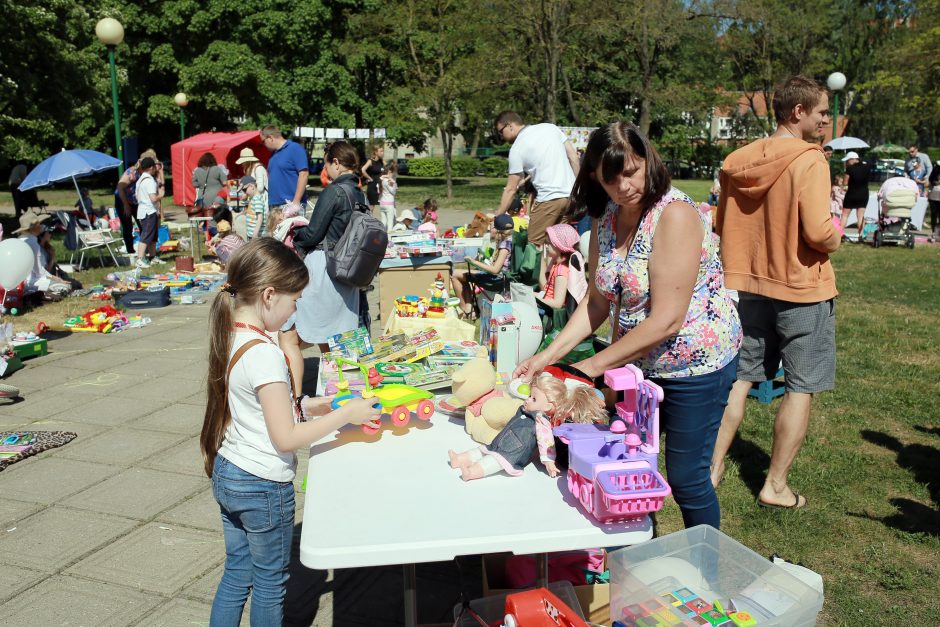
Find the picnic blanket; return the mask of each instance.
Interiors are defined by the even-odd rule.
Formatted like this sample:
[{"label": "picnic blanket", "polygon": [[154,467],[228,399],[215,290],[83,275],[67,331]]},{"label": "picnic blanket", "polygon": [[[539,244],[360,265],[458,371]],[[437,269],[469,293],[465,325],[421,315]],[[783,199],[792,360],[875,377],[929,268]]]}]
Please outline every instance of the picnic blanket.
[{"label": "picnic blanket", "polygon": [[77,433],[62,431],[18,431],[14,432],[0,432],[0,472],[8,466],[40,452],[65,445],[77,437]]}]

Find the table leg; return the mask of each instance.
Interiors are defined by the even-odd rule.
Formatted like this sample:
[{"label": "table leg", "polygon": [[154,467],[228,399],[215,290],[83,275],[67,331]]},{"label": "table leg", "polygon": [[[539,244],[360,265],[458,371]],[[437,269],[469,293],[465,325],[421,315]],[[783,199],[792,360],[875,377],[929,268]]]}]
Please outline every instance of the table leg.
[{"label": "table leg", "polygon": [[536,585],[539,587],[547,587],[548,583],[548,554],[544,553],[538,553],[536,556]]},{"label": "table leg", "polygon": [[404,594],[404,615],[406,627],[417,627],[416,599],[416,569],[415,564],[405,564],[403,568]]}]

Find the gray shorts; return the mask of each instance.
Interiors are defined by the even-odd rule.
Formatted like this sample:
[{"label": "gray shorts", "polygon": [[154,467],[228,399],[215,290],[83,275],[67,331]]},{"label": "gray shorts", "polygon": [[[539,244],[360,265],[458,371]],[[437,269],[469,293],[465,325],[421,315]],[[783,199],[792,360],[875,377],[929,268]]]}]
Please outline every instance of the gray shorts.
[{"label": "gray shorts", "polygon": [[782,359],[785,376],[785,387],[787,391],[799,393],[814,393],[833,389],[835,385],[836,355],[835,336],[835,299],[817,303],[792,303],[741,292],[738,310],[744,333],[737,376],[739,380],[757,383],[774,379]]}]

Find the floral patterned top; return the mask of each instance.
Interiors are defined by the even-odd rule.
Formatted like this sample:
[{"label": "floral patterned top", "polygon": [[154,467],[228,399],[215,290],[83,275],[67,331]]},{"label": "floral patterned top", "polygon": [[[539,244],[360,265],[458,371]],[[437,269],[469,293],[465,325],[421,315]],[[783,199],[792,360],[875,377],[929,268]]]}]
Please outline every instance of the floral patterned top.
[{"label": "floral patterned top", "polygon": [[[676,378],[706,374],[718,370],[731,362],[738,352],[742,341],[742,331],[737,311],[724,286],[723,270],[718,251],[718,238],[711,231],[710,215],[699,211],[706,234],[703,240],[698,274],[688,312],[681,330],[661,343],[635,364],[649,377]],[[650,311],[649,259],[652,251],[655,229],[665,207],[676,201],[686,202],[695,207],[694,201],[684,193],[673,187],[645,214],[625,260],[616,250],[616,223],[619,207],[613,202],[609,203],[598,225],[598,248],[599,258],[595,281],[598,289],[610,302],[611,325],[620,299],[619,325],[621,337],[645,320]]]}]

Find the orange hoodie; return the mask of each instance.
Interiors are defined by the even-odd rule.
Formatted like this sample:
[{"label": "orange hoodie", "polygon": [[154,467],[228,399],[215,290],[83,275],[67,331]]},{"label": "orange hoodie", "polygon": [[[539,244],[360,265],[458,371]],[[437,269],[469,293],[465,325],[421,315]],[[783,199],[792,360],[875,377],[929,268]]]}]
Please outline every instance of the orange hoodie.
[{"label": "orange hoodie", "polygon": [[802,303],[821,302],[837,296],[834,272],[827,254],[839,248],[840,236],[833,227],[829,208],[830,184],[829,168],[820,147],[796,138],[767,138],[753,142],[726,157],[720,176],[721,194],[717,213],[716,230],[721,239],[721,254],[727,287],[789,302]]}]

